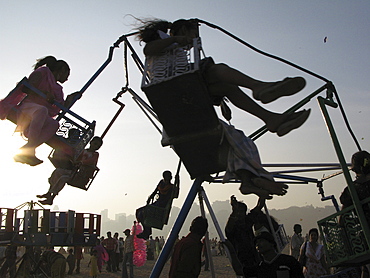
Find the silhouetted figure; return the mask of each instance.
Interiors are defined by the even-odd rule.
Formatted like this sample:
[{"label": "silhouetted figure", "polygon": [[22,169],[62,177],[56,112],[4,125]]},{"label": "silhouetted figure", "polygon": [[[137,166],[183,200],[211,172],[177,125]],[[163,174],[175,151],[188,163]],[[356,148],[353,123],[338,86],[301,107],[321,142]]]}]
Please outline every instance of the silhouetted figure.
[{"label": "silhouetted figure", "polygon": [[[172,178],[172,173],[167,170],[162,173],[163,178],[158,184],[152,194],[148,197],[147,201],[147,205],[152,204],[150,205],[161,207],[163,208],[166,207],[173,197],[174,184],[171,182]],[[145,207],[141,207],[136,212],[136,217],[143,227],[143,232],[136,236],[138,237],[147,240],[152,233],[152,227],[145,225],[144,222],[146,217],[145,212]],[[174,183],[178,183],[178,179],[177,181]],[[155,197],[157,199],[154,201]]]},{"label": "silhouetted figure", "polygon": [[[46,199],[39,202],[44,205],[52,205],[54,199],[64,187],[66,183],[70,181],[73,175],[76,174],[75,180],[78,178],[80,184],[84,184],[86,185],[93,176],[94,172],[97,168],[97,164],[99,156],[98,149],[102,146],[103,142],[101,138],[96,136],[90,142],[90,146],[82,152],[76,162],[69,161],[67,156],[65,158],[65,162],[61,163],[60,167],[55,169],[52,174],[48,179],[50,186],[48,192],[42,195],[37,195],[38,198],[44,198]],[[79,169],[78,173],[75,172]]]},{"label": "silhouetted figure", "polygon": [[117,240],[112,237],[110,231],[108,231],[107,234],[107,238],[105,238],[102,242],[103,247],[105,248],[108,254],[109,258],[107,264],[107,271],[110,272],[115,272],[117,271],[116,267],[115,258],[115,251],[117,247],[118,243]]},{"label": "silhouetted figure", "polygon": [[[59,123],[53,118],[58,114],[60,110],[53,102],[55,101],[59,103],[68,105],[69,102],[76,97],[82,97],[79,92],[69,95],[64,102],[64,95],[61,84],[67,81],[70,74],[70,69],[68,64],[62,60],[58,60],[52,56],[48,56],[37,60],[34,66],[34,70],[29,77],[28,80],[31,85],[42,92],[46,95],[46,100],[23,85],[14,93],[19,96],[27,94],[27,96],[18,107],[17,120],[17,126],[16,131],[22,132],[28,139],[28,142],[20,148],[20,153],[14,156],[14,161],[34,166],[44,162],[37,158],[35,154],[36,148],[51,138],[55,134],[59,127]],[[20,99],[15,98],[16,101],[10,101],[6,98],[0,102],[0,118],[4,120],[12,108],[18,105]]]},{"label": "silhouetted figure", "polygon": [[[360,151],[353,154],[351,164],[352,164],[351,169],[356,175],[356,178],[353,183],[355,189],[358,195],[360,201],[370,197],[370,154],[366,151]],[[352,205],[353,201],[347,186],[342,193],[340,197],[340,201],[343,205],[342,210]],[[370,224],[370,210],[366,204],[363,207],[366,218]]]},{"label": "silhouetted figure", "polygon": [[[259,118],[265,122],[268,130],[282,136],[299,127],[307,120],[311,110],[304,110],[287,115],[271,112],[261,107],[242,91],[239,86],[247,88],[252,90],[254,98],[266,104],[282,96],[295,94],[305,86],[305,80],[301,77],[287,78],[277,82],[266,82],[254,79],[224,64],[215,64],[211,56],[200,61],[199,67],[211,98],[218,105],[224,104],[223,97],[227,98],[237,107]],[[240,190],[242,194],[255,194],[264,198],[271,198],[269,194],[285,195],[288,185],[275,182],[272,175],[262,168],[257,148],[254,143],[238,130],[228,125],[222,124],[227,140],[230,144],[235,143],[232,147],[235,157],[240,159],[227,165],[232,168],[231,173],[241,180]],[[149,77],[155,80],[157,72],[155,60],[169,50],[179,55],[186,55],[184,50],[199,36],[197,21],[180,19],[172,23],[161,20],[139,20],[144,25],[139,28],[138,38],[146,43],[144,50],[149,66]],[[241,157],[238,146],[243,146]],[[243,162],[243,167],[239,167],[239,162]],[[184,63],[189,60],[184,56]],[[159,72],[162,73],[161,66]]]},{"label": "silhouetted figure", "polygon": [[[97,239],[96,241],[96,245],[92,248],[91,253],[91,255],[94,251],[95,249],[97,252],[97,263],[98,269],[100,273],[102,272],[102,268],[103,264],[109,260],[109,257],[107,252],[101,243],[101,240]],[[104,238],[103,236],[102,238]]]},{"label": "silhouetted figure", "polygon": [[[123,260],[122,267],[122,278],[126,278],[131,277],[129,278],[134,278],[133,261],[134,243],[134,239],[132,234],[131,236],[131,232],[128,228],[123,232],[126,236],[126,238],[124,242]],[[128,274],[127,267],[127,263],[129,266],[129,276]]]},{"label": "silhouetted figure", "polygon": [[40,258],[40,259],[32,273],[35,273],[42,263],[45,263],[50,270],[51,272],[51,277],[54,278],[63,278],[65,277],[66,267],[66,261],[65,256],[53,250],[48,250],[43,252]]},{"label": "silhouetted figure", "polygon": [[[266,82],[254,79],[225,64],[215,64],[211,57],[207,57],[200,61],[200,67],[210,95],[215,105],[220,105],[224,97],[227,97],[234,105],[243,110],[256,116],[265,122],[269,131],[276,132],[279,136],[283,136],[292,130],[301,126],[309,116],[309,111],[304,110],[293,114],[289,116],[284,114],[273,113],[259,106],[247,95],[238,86],[247,88],[252,90],[254,98],[264,103],[268,103],[273,101],[280,97],[295,94],[305,87],[306,82],[303,77],[285,78],[284,80],[276,82]],[[199,37],[198,24],[197,20],[187,20],[181,19],[172,23],[162,20],[157,20],[141,21],[145,24],[139,28],[139,40],[145,42],[144,53],[148,60],[156,56],[163,55],[164,51],[178,47],[186,47],[193,42],[193,39]],[[155,77],[155,67],[151,73]],[[167,34],[169,29],[171,35]]]},{"label": "silhouetted figure", "polygon": [[90,267],[90,275],[91,277],[96,278],[98,274],[98,266],[97,259],[98,261],[97,255],[98,251],[96,249],[92,251],[92,252],[88,266]]},{"label": "silhouetted figure", "polygon": [[[351,170],[356,174],[356,178],[353,184],[356,191],[360,201],[370,197],[370,154],[366,151],[360,151],[353,154],[351,161]],[[340,197],[340,201],[342,204],[342,210],[354,204],[350,192],[347,186],[342,193]],[[363,210],[368,223],[370,223],[370,210],[368,204],[363,205]],[[362,275],[361,278],[365,278],[370,277],[369,271],[367,266],[363,265],[361,268]],[[339,223],[343,225],[341,218]]]},{"label": "silhouetted figure", "polygon": [[8,277],[15,277],[16,269],[17,250],[17,246],[13,245],[10,245],[6,247],[5,252],[5,260],[0,269],[0,278],[4,278],[8,276],[5,274],[9,273],[10,276]]},{"label": "silhouetted figure", "polygon": [[292,236],[290,244],[290,255],[294,257],[294,258],[298,260],[300,252],[300,249],[304,241],[304,240],[301,233],[302,232],[302,228],[300,224],[295,224],[293,228],[294,232],[293,236]]},{"label": "silhouetted figure", "polygon": [[248,268],[244,268],[244,273],[245,277],[270,278],[278,278],[282,277],[297,278],[304,278],[302,271],[302,268],[298,261],[292,256],[283,254],[277,253],[276,248],[276,243],[273,236],[268,232],[263,232],[254,239],[257,252],[261,255],[262,261],[256,266]]},{"label": "silhouetted figure", "polygon": [[76,274],[79,274],[80,273],[81,261],[84,258],[82,250],[83,252],[83,250],[82,246],[75,246],[74,251],[75,251],[76,261]]},{"label": "silhouetted figure", "polygon": [[171,265],[169,275],[170,278],[176,278],[185,277],[189,278],[198,277],[200,273],[201,269],[201,262],[202,244],[201,240],[205,234],[208,228],[208,223],[206,219],[200,216],[194,219],[191,224],[190,229],[190,233],[176,244],[171,259]]},{"label": "silhouetted figure", "polygon": [[73,254],[73,249],[69,249],[68,251],[68,255],[66,260],[68,265],[68,275],[72,275],[75,268],[76,262],[76,257],[74,253]]},{"label": "silhouetted figure", "polygon": [[262,207],[264,202],[260,201],[257,205],[251,212],[247,214],[248,207],[245,203],[237,201],[237,200],[233,194],[230,199],[231,199],[232,212],[227,222],[225,229],[225,233],[228,240],[233,246],[239,260],[243,267],[251,266],[257,264],[259,258],[254,245],[253,241],[254,239],[253,226],[255,222],[257,214],[259,213]]}]

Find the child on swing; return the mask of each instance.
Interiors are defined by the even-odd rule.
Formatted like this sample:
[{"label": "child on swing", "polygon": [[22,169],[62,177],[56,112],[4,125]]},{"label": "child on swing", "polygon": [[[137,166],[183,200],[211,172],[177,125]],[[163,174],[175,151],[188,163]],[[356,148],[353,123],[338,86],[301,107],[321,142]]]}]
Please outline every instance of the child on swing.
[{"label": "child on swing", "polygon": [[[173,197],[173,190],[175,190],[175,186],[171,181],[172,179],[172,173],[167,170],[162,173],[163,179],[159,182],[152,194],[148,197],[147,201],[147,205],[151,204],[152,205],[164,208],[170,202]],[[137,237],[147,240],[152,233],[152,228],[143,224],[145,218],[144,211],[145,206],[136,210],[136,217],[138,221],[142,224],[143,228],[143,232],[137,235]],[[175,184],[179,183],[178,177],[176,174],[175,180]],[[157,196],[159,197],[154,202],[154,198]]]},{"label": "child on swing", "polygon": [[[226,97],[237,107],[260,118],[265,123],[268,130],[282,136],[299,127],[307,120],[311,110],[304,110],[290,114],[279,114],[264,109],[255,102],[238,87],[241,86],[252,90],[254,98],[264,103],[268,103],[281,97],[295,94],[305,86],[305,80],[301,77],[287,78],[277,82],[265,82],[254,79],[224,64],[215,64],[211,58],[206,58],[201,61],[200,67],[211,98],[222,99]],[[240,190],[242,194],[255,194],[264,199],[271,199],[273,195],[285,195],[289,186],[274,181],[272,174],[263,169],[256,144],[241,131],[231,126],[221,122],[227,140],[231,146],[229,154],[227,171],[223,181],[225,182],[235,177],[241,179]],[[198,21],[181,19],[171,23],[161,20],[155,20],[147,22],[139,29],[139,39],[145,42],[144,53],[148,59],[162,55],[166,49],[189,45],[194,38],[198,37]],[[170,28],[170,35],[166,34]]]},{"label": "child on swing", "polygon": [[81,93],[77,92],[70,95],[64,101],[64,96],[62,84],[67,81],[70,74],[70,67],[64,60],[58,60],[52,56],[47,56],[38,60],[34,66],[34,70],[30,75],[28,79],[29,83],[46,95],[46,100],[23,85],[14,93],[19,96],[27,94],[27,96],[19,106],[18,103],[21,99],[16,98],[15,102],[14,97],[6,98],[0,101],[0,119],[5,119],[12,108],[18,107],[17,120],[16,119],[17,126],[16,131],[22,132],[28,139],[27,143],[20,148],[20,153],[14,156],[14,161],[33,166],[43,163],[43,161],[36,157],[36,148],[50,139],[55,134],[59,127],[59,123],[53,118],[58,114],[60,110],[54,103],[54,101],[67,106],[74,97],[81,98]]},{"label": "child on swing", "polygon": [[[215,64],[212,58],[209,57],[202,60],[200,66],[210,95],[217,104],[225,96],[237,107],[257,117],[263,121],[270,132],[277,133],[278,136],[283,136],[302,125],[307,119],[311,110],[303,110],[289,115],[276,113],[267,110],[263,108],[256,103],[238,87],[240,86],[252,90],[254,98],[264,103],[269,103],[281,97],[295,94],[304,88],[306,83],[304,78],[300,77],[287,77],[281,81],[273,82],[265,82],[252,78],[225,64]],[[186,46],[192,43],[193,39],[199,36],[198,28],[198,24],[196,20],[189,20],[181,19],[171,23],[163,20],[141,21],[144,25],[139,28],[139,40],[145,42],[144,53],[147,58],[151,56],[159,56],[167,49],[171,47]],[[170,29],[170,35],[166,34]]]},{"label": "child on swing", "polygon": [[66,163],[63,164],[66,166],[61,166],[55,169],[52,174],[48,180],[50,185],[48,192],[42,195],[37,195],[38,198],[46,198],[39,203],[46,205],[52,205],[54,199],[58,194],[70,180],[77,167],[79,168],[82,173],[84,173],[83,177],[79,177],[82,184],[87,184],[89,180],[92,176],[97,167],[98,157],[99,159],[99,154],[97,151],[101,147],[103,142],[101,138],[96,136],[90,142],[90,147],[82,152],[80,156],[77,161],[77,165],[67,159]]}]

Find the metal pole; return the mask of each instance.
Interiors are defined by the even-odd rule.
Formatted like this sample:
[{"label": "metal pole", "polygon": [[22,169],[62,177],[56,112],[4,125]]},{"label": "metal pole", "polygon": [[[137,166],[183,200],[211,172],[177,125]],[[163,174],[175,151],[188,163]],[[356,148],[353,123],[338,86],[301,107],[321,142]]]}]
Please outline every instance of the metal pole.
[{"label": "metal pole", "polygon": [[[206,204],[208,210],[213,222],[217,232],[219,236],[221,241],[225,243],[226,241],[226,239],[223,234],[219,224],[213,210],[206,194],[203,188],[202,188],[200,193],[202,194],[202,197]],[[235,266],[236,268],[241,267],[241,266],[240,262],[233,262],[232,260],[232,256],[226,244],[225,245],[225,252],[235,272]],[[237,277],[244,277],[240,274],[236,273]]]},{"label": "metal pole", "polygon": [[[209,238],[209,232],[207,231],[205,236],[205,240],[206,256],[208,260],[211,271],[212,278],[215,278],[215,273],[213,261],[211,253],[210,243]],[[198,194],[200,206],[201,214],[203,218],[206,218],[206,215],[204,207],[203,198],[201,192],[198,193]]]},{"label": "metal pole", "polygon": [[150,278],[157,278],[159,277],[172,249],[180,231],[188,214],[196,196],[199,189],[204,179],[197,178],[194,182],[186,198],[172,229],[163,247],[154,267],[150,275]]},{"label": "metal pole", "polygon": [[281,245],[277,243],[281,243],[280,242],[277,237],[276,232],[272,223],[270,215],[266,204],[264,206],[265,213],[267,217],[268,222],[270,227],[270,231],[272,231],[271,234],[272,234],[275,241],[277,245],[277,249],[279,250],[277,250],[279,253],[283,250],[280,250],[280,247]]},{"label": "metal pole", "polygon": [[101,139],[103,139],[111,127],[118,117],[119,115],[122,111],[125,106],[126,105],[121,102],[116,98],[114,98],[113,101],[119,105],[120,105],[120,107],[116,113],[113,118],[110,122],[101,136]]},{"label": "metal pole", "polygon": [[338,158],[348,187],[350,193],[353,201],[354,207],[359,218],[360,223],[364,233],[363,233],[366,239],[367,245],[370,246],[370,230],[357,193],[353,185],[353,182],[349,172],[348,167],[346,162],[338,139],[336,134],[328,112],[326,108],[326,105],[334,106],[333,102],[321,97],[317,97],[319,104],[325,121],[335,149]]}]

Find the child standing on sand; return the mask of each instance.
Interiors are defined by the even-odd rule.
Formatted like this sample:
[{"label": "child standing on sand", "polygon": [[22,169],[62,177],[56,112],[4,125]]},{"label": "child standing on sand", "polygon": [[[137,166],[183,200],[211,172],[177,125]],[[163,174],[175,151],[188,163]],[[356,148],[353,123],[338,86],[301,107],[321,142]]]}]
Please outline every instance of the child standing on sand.
[{"label": "child standing on sand", "polygon": [[92,252],[89,264],[88,265],[90,268],[90,276],[94,278],[96,278],[98,274],[97,256],[97,250],[94,249]]}]

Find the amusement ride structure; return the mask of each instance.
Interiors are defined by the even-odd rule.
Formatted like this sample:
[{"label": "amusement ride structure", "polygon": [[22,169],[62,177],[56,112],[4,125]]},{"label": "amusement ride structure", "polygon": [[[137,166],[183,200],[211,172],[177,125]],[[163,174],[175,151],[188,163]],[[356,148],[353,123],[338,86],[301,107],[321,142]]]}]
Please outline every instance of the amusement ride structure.
[{"label": "amusement ride structure", "polygon": [[[221,182],[227,166],[226,161],[229,146],[220,127],[220,121],[216,113],[199,70],[199,65],[202,55],[201,38],[195,38],[192,45],[179,51],[169,50],[151,63],[141,61],[129,40],[135,33],[122,35],[110,48],[108,58],[80,91],[83,94],[112,60],[114,50],[123,43],[126,84],[113,100],[120,106],[117,112],[101,137],[104,137],[125,106],[118,99],[128,92],[155,127],[162,135],[162,147],[170,146],[180,158],[177,175],[182,163],[194,181],[154,267],[150,277],[159,277],[172,249],[193,202],[198,194],[203,217],[205,215],[204,202],[207,208],[221,240],[226,240],[218,223],[202,184],[212,174],[212,182]],[[199,19],[195,19],[198,23],[218,30],[257,52],[293,67],[324,82],[322,86],[284,112],[288,114],[294,112],[316,98],[322,113],[338,159],[338,163],[286,164],[266,164],[265,167],[279,167],[283,170],[274,172],[274,178],[285,183],[312,183],[317,185],[322,200],[332,200],[336,213],[317,222],[324,242],[327,260],[330,266],[351,266],[362,265],[370,261],[370,232],[363,208],[369,204],[370,198],[360,201],[356,191],[333,124],[330,118],[328,107],[340,110],[347,128],[358,150],[361,148],[350,126],[334,84],[325,78],[291,62],[261,51],[225,30],[213,24]],[[25,210],[23,217],[19,218],[18,209],[1,209],[0,241],[4,245],[13,243],[29,246],[39,246],[56,245],[60,246],[93,245],[100,234],[101,219],[99,215],[71,212],[53,212],[43,208],[35,210],[35,204],[29,204],[29,209]],[[47,144],[54,149],[61,149],[76,160],[94,135],[95,121],[89,122],[71,110],[76,98],[68,108],[55,103],[62,110],[57,118],[60,123],[60,127],[56,134]],[[325,196],[322,182],[334,176],[343,174],[353,200],[353,205],[341,211],[334,196]],[[172,204],[172,200],[164,209],[148,204],[146,210],[148,217],[145,224],[160,229],[167,223]],[[148,100],[149,104],[133,90],[129,86],[128,51],[142,75],[141,87]],[[323,170],[339,171],[333,175],[320,179],[296,174]],[[288,241],[282,226],[274,235],[280,252]],[[78,141],[72,144],[67,141],[68,131],[71,127],[79,129],[81,135]],[[249,136],[254,141],[267,132],[267,127],[263,126]],[[25,77],[17,86],[24,85],[42,97],[46,96],[29,84]],[[74,184],[72,180],[68,184],[87,190],[97,173],[96,171],[87,184]],[[9,120],[16,122],[16,108],[8,116]],[[297,167],[297,170],[284,171],[288,167]],[[53,151],[49,157],[52,161]],[[267,205],[264,210],[268,214]],[[13,90],[7,97],[11,97]]]}]

